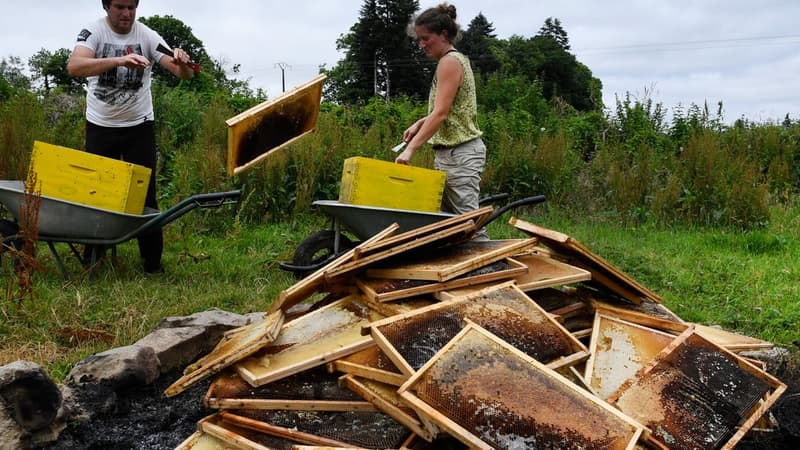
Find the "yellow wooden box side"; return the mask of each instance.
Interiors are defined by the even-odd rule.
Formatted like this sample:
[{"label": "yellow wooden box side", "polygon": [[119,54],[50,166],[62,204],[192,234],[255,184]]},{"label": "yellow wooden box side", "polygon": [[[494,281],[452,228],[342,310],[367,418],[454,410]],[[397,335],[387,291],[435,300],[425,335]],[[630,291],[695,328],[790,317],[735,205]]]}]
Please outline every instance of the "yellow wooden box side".
[{"label": "yellow wooden box side", "polygon": [[446,174],[442,171],[434,170],[363,157],[351,157],[344,161],[339,201],[345,203],[390,208],[434,212],[440,212]]},{"label": "yellow wooden box side", "polygon": [[142,214],[149,181],[152,170],[146,167],[61,146],[35,141],[28,173],[35,173],[36,187],[42,195],[113,211],[131,214]]}]

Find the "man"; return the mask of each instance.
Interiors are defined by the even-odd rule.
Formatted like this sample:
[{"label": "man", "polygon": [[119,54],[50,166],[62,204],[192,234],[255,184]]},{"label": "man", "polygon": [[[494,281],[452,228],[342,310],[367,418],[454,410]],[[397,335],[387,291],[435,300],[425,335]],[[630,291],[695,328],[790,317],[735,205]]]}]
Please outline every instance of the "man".
[{"label": "man", "polygon": [[[153,103],[150,87],[151,83],[152,62],[156,62],[181,79],[190,79],[194,72],[187,64],[190,58],[182,49],[174,48],[172,57],[157,52],[156,47],[160,44],[167,46],[161,36],[142,23],[135,20],[139,0],[101,0],[106,16],[92,23],[81,31],[67,65],[68,73],[74,77],[88,77],[86,108],[86,138],[85,147],[88,152],[148,167],[152,170],[145,206],[157,209],[156,182],[156,150]],[[145,273],[164,273],[161,258],[163,250],[163,234],[160,228],[139,237],[138,242]],[[89,249],[93,259],[97,256],[98,249]]]}]

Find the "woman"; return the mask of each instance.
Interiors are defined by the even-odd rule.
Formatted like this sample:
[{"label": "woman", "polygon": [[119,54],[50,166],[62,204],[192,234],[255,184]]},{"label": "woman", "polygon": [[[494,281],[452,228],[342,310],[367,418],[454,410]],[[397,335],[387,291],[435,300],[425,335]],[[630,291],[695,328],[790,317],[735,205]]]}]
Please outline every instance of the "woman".
[{"label": "woman", "polygon": [[454,44],[460,37],[459,26],[456,22],[456,8],[451,4],[443,3],[435,7],[427,9],[414,19],[414,35],[425,54],[438,61],[435,75],[429,93],[428,115],[417,121],[404,132],[402,141],[407,142],[406,148],[394,161],[400,164],[408,164],[418,148],[427,141],[434,146],[434,168],[447,172],[442,206],[444,211],[461,214],[478,208],[480,177],[485,164],[485,146],[481,138],[482,133],[477,126],[477,110],[474,78],[468,58],[456,50]]}]

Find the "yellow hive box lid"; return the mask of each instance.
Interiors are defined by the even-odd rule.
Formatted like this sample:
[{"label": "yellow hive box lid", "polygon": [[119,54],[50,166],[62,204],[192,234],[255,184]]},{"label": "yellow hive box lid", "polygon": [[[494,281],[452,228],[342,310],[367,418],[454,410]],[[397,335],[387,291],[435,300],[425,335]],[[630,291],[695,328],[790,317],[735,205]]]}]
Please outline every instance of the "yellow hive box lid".
[{"label": "yellow hive box lid", "polygon": [[102,209],[131,214],[143,214],[144,204],[151,174],[150,168],[61,146],[35,141],[33,147],[29,168],[29,179],[35,176],[37,190],[41,195],[87,205]]},{"label": "yellow hive box lid", "polygon": [[446,174],[442,171],[434,170],[363,157],[351,157],[344,161],[339,201],[343,203],[399,209],[433,212],[440,212]]}]

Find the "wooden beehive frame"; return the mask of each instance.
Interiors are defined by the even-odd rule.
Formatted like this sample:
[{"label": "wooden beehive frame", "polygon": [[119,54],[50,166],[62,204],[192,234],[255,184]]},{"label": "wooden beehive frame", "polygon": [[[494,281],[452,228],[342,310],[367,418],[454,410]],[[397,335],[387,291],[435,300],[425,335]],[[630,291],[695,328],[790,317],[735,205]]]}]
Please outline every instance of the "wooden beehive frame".
[{"label": "wooden beehive frame", "polygon": [[350,374],[346,374],[341,379],[346,385],[380,410],[419,436],[428,441],[432,441],[434,437],[426,428],[413,411],[404,410],[401,406],[411,409],[400,400],[397,394],[397,387],[363,379]]},{"label": "wooden beehive frame", "polygon": [[774,344],[769,342],[732,332],[719,328],[698,324],[689,323],[681,321],[677,322],[656,317],[619,307],[596,301],[592,301],[593,306],[596,312],[607,316],[611,316],[651,328],[672,333],[676,335],[683,333],[691,324],[698,334],[730,351],[735,352],[773,348]]},{"label": "wooden beehive frame", "polygon": [[401,288],[393,290],[383,288],[391,283],[396,279],[365,279],[360,277],[356,279],[356,284],[370,300],[378,302],[386,302],[432,293],[507,279],[529,271],[528,267],[513,258],[507,257],[504,261],[510,268],[487,273],[480,273],[476,275],[465,274],[459,277],[443,282],[430,281],[408,288]]},{"label": "wooden beehive frame", "polygon": [[361,296],[363,302],[380,313],[388,317],[409,312],[436,303],[437,301],[434,297],[425,295],[401,299],[390,302],[381,302],[373,300],[363,293]]},{"label": "wooden beehive frame", "polygon": [[218,413],[224,422],[248,429],[279,437],[296,442],[304,444],[340,447],[353,447],[346,443],[300,431],[270,424],[257,420],[239,415],[229,411],[223,411]]},{"label": "wooden beehive frame", "polygon": [[198,431],[212,437],[227,446],[232,446],[238,449],[247,450],[271,450],[271,448],[264,446],[245,437],[246,431],[237,426],[225,422],[219,414],[213,414],[205,418],[198,422]]},{"label": "wooden beehive frame", "polygon": [[[296,319],[284,325],[278,337],[271,345],[276,348],[289,347],[268,355],[254,355],[240,362],[234,366],[240,376],[255,387],[323,364],[358,351],[370,345],[371,339],[360,334],[361,327],[384,317],[360,302],[357,296],[349,296]],[[363,311],[364,317],[355,314],[353,310]]]},{"label": "wooden beehive frame", "polygon": [[[490,354],[484,355],[485,359],[499,358],[503,355],[529,367],[541,376],[547,379],[547,386],[551,389],[556,390],[571,398],[570,409],[575,420],[587,421],[585,413],[591,409],[596,414],[618,423],[620,427],[628,430],[626,450],[633,450],[643,430],[639,424],[576,385],[566,380],[553,370],[521,352],[477,325],[469,322],[467,326],[406,382],[398,390],[399,396],[420,413],[428,417],[447,432],[472,448],[489,450],[493,447],[416,396],[415,391],[416,386],[422,377],[442,360],[450,352],[460,346],[467,336],[474,335],[491,343],[495,349]],[[498,397],[503,393],[498,393],[497,401],[502,400]],[[543,408],[549,404],[542,403]]]},{"label": "wooden beehive frame", "polygon": [[586,347],[561,325],[549,314],[517,288],[512,282],[504,282],[466,296],[458,297],[451,300],[415,310],[408,313],[390,317],[369,324],[364,330],[370,332],[374,341],[395,364],[400,371],[408,377],[417,372],[405,359],[384,334],[381,330],[382,327],[403,321],[418,315],[450,309],[472,304],[480,298],[498,291],[509,290],[514,294],[516,298],[524,302],[532,311],[537,313],[543,322],[558,330],[562,336],[570,343],[573,353],[547,363],[551,368],[556,368],[574,364],[587,358],[589,353]]},{"label": "wooden beehive frame", "polygon": [[398,371],[390,371],[376,367],[377,363],[378,353],[383,354],[382,350],[373,342],[370,346],[360,351],[328,363],[328,370],[341,372],[390,385],[399,386],[408,378]]},{"label": "wooden beehive frame", "polygon": [[591,273],[584,269],[568,264],[562,262],[542,254],[531,253],[531,254],[516,256],[517,260],[528,267],[528,272],[516,276],[515,280],[520,289],[524,291],[530,291],[545,288],[591,280]]},{"label": "wooden beehive frame", "polygon": [[379,241],[393,235],[399,228],[399,224],[395,223],[380,232],[366,240],[353,249],[346,252],[342,255],[310,275],[299,281],[289,288],[280,292],[277,299],[273,302],[269,310],[270,313],[280,310],[285,311],[304,300],[324,286],[326,272],[332,270],[349,261],[355,257],[357,249]]},{"label": "wooden beehive frame", "polygon": [[615,392],[627,379],[635,375],[637,371],[648,363],[660,352],[675,339],[674,335],[600,314],[596,314],[589,347],[590,353],[583,377],[586,384],[601,398],[605,399]]},{"label": "wooden beehive frame", "polygon": [[591,272],[592,280],[630,301],[638,304],[642,302],[643,297],[659,303],[663,302],[660,297],[585,247],[579,242],[567,235],[512,217],[509,222],[514,227],[532,236],[539,238],[541,242],[555,252],[553,256],[561,258],[568,263],[585,269]]},{"label": "wooden beehive frame", "polygon": [[[520,289],[526,292],[574,283],[591,279],[591,273],[583,269],[559,261],[537,251],[537,252],[519,255],[515,255],[513,259],[526,266],[528,270],[515,276],[514,281]],[[468,287],[444,289],[434,294],[438,299],[443,301],[483,289],[487,285],[474,285]]]},{"label": "wooden beehive frame", "polygon": [[456,277],[505,258],[535,246],[538,241],[534,238],[529,239],[519,239],[480,241],[472,241],[440,249],[428,258],[422,257],[410,263],[400,263],[381,268],[373,267],[367,269],[367,276],[374,278],[425,280],[439,282],[446,282]]},{"label": "wooden beehive frame", "polygon": [[[330,280],[341,276],[388,258],[399,255],[407,251],[438,243],[442,243],[454,239],[461,239],[472,230],[474,231],[474,224],[470,221],[454,225],[454,226],[432,233],[393,247],[384,250],[369,254],[359,259],[356,259],[324,272],[325,279]],[[418,230],[411,230],[414,232]]]},{"label": "wooden beehive frame", "polygon": [[165,395],[168,397],[176,395],[195,383],[221,371],[226,368],[255,353],[276,339],[279,331],[283,325],[284,315],[279,309],[276,313],[268,314],[263,321],[244,326],[227,332],[222,339],[216,346],[214,350],[186,368],[183,376],[165,390]]},{"label": "wooden beehive frame", "polygon": [[[289,145],[315,130],[318,118],[323,82],[328,76],[321,74],[306,83],[297,87],[291,91],[255,106],[227,120],[228,132],[227,167],[228,175],[237,175],[257,164],[276,151]],[[263,153],[241,165],[237,165],[240,144],[245,136],[260,125],[260,121],[270,114],[279,112],[290,105],[296,104],[303,101],[308,110],[308,116],[304,118],[300,133],[284,142],[270,149],[264,149]]]},{"label": "wooden beehive frame", "polygon": [[[627,414],[647,426],[649,414],[659,414],[651,404],[646,411],[631,410],[623,398],[629,392],[633,392],[636,387],[647,382],[651,374],[664,371],[671,367],[667,359],[676,351],[684,346],[689,345],[689,340],[699,340],[714,348],[722,355],[733,361],[740,370],[762,380],[772,391],[765,394],[737,427],[731,438],[727,440],[720,450],[729,450],[735,447],[740,440],[769,409],[786,389],[786,385],[767,373],[730,351],[705,338],[696,332],[693,325],[689,325],[683,333],[678,336],[646,365],[630,378],[615,392],[608,398],[608,402]],[[647,437],[649,442],[661,448],[669,448],[650,433]],[[662,395],[662,392],[652,392],[656,396]],[[641,397],[637,395],[634,403],[638,402]]]},{"label": "wooden beehive frame", "polygon": [[[219,395],[219,391],[231,391],[224,386],[245,383],[236,372],[232,371],[227,373],[220,374],[211,384],[203,400],[204,407],[211,409],[234,409],[267,410],[316,411],[374,411],[375,407],[367,401],[323,398],[294,399],[277,396],[258,395],[249,384],[245,384],[252,395],[248,397],[237,398],[236,394],[228,396]],[[330,382],[339,382],[332,376],[323,371],[319,374],[327,374]]]},{"label": "wooden beehive frame", "polygon": [[413,229],[383,240],[359,247],[356,251],[356,257],[361,258],[367,255],[378,252],[407,243],[415,239],[441,231],[448,228],[470,222],[473,226],[471,227],[472,233],[478,229],[474,226],[475,220],[479,220],[492,214],[493,210],[492,206],[487,206],[462,214],[458,215],[417,228]]}]

